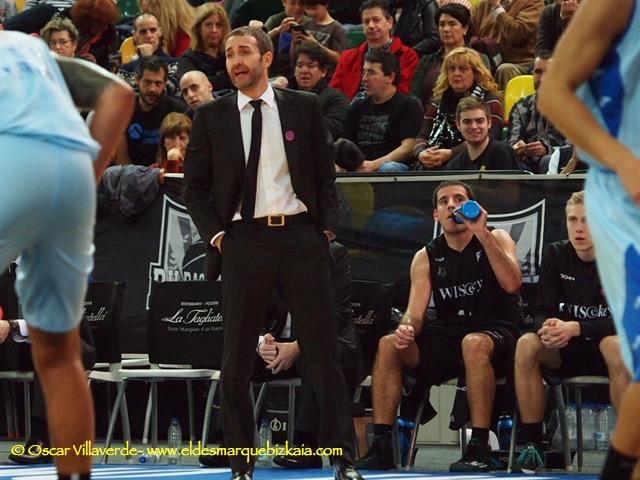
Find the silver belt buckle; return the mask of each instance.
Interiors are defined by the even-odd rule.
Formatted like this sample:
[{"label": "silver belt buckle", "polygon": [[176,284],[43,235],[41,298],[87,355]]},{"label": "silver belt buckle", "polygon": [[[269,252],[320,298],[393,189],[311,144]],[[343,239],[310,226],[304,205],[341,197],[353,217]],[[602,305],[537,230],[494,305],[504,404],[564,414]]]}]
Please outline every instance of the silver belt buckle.
[{"label": "silver belt buckle", "polygon": [[270,227],[281,227],[285,226],[285,215],[268,215],[267,218],[267,225]]}]

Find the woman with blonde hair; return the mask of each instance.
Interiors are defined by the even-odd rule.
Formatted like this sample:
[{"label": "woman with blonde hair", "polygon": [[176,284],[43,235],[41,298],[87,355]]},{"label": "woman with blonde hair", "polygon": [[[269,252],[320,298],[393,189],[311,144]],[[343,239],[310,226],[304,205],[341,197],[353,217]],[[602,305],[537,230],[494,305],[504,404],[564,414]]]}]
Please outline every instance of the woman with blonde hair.
[{"label": "woman with blonde hair", "polygon": [[441,170],[444,164],[465,148],[464,140],[455,123],[455,114],[458,101],[462,98],[470,95],[482,99],[487,105],[491,113],[491,134],[494,139],[499,139],[503,124],[504,109],[498,95],[498,87],[489,70],[484,63],[479,53],[467,47],[460,47],[451,51],[444,61],[433,91],[433,98],[425,113],[423,123],[413,150],[415,159],[414,170]]},{"label": "woman with blonde hair", "polygon": [[231,29],[230,24],[224,7],[216,3],[206,3],[197,9],[195,19],[191,27],[191,48],[183,54],[178,63],[178,78],[182,78],[185,73],[195,70],[203,72],[208,78],[215,91],[233,87],[226,70],[224,50],[225,41]]},{"label": "woman with blonde hair", "polygon": [[172,112],[167,115],[163,120],[160,126],[159,133],[160,140],[156,163],[157,167],[163,169],[168,173],[182,173],[186,148],[190,140],[192,122],[190,118],[182,113]]},{"label": "woman with blonde hair", "polygon": [[186,0],[144,0],[140,2],[141,9],[145,12],[154,14],[159,20],[163,35],[165,46],[165,50],[171,57],[179,57],[188,49],[191,42],[191,38],[189,32],[195,16],[195,12],[194,8],[190,6]]}]

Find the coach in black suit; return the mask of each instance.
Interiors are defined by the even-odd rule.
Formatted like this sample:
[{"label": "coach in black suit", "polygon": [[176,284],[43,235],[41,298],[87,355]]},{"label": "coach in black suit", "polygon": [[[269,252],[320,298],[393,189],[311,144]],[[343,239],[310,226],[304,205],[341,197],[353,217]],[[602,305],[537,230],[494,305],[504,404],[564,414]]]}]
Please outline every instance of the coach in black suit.
[{"label": "coach in black suit", "polygon": [[[203,238],[218,250],[222,258],[224,342],[221,382],[221,407],[226,447],[253,447],[255,425],[249,393],[249,384],[255,361],[255,343],[276,281],[281,284],[285,301],[291,313],[303,357],[311,364],[311,376],[324,421],[319,437],[322,447],[343,447],[343,455],[333,459],[337,479],[362,479],[353,468],[352,426],[349,401],[345,381],[336,359],[335,329],[332,312],[328,241],[334,237],[337,216],[332,146],[317,99],[314,94],[272,89],[268,81],[268,70],[273,57],[273,47],[267,34],[244,26],[231,32],[225,46],[227,69],[238,92],[202,106],[196,112],[185,164],[184,200]],[[233,479],[252,479],[253,460],[237,456],[230,458]]]}]

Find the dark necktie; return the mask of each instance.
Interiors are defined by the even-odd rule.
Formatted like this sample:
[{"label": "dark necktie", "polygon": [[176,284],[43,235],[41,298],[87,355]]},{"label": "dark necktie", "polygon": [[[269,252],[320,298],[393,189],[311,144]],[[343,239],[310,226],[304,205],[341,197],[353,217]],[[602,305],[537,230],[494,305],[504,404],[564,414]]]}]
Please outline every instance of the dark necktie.
[{"label": "dark necktie", "polygon": [[256,195],[258,167],[261,147],[262,127],[262,116],[261,111],[262,99],[249,101],[254,109],[251,124],[251,139],[248,160],[245,169],[241,215],[243,219],[248,220],[254,218]]}]

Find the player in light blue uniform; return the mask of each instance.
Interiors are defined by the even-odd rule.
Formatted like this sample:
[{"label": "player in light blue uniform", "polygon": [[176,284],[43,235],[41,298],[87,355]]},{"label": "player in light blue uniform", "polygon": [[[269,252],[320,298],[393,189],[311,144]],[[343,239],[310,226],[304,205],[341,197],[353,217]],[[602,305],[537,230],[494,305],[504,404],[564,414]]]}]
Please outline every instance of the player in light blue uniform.
[{"label": "player in light blue uniform", "polygon": [[[41,40],[20,33],[0,32],[0,270],[17,257],[21,257],[17,288],[25,318],[30,325],[34,363],[41,377],[46,399],[52,443],[57,448],[69,447],[69,455],[55,457],[60,478],[90,478],[91,457],[76,455],[72,447],[93,439],[94,420],[92,402],[80,356],[80,346],[77,327],[80,322],[88,275],[92,268],[93,230],[95,211],[95,183],[112,155],[132,112],[134,97],[132,90],[114,76],[86,62],[54,56]],[[90,129],[85,125],[75,106],[96,111]]]},{"label": "player in light blue uniform", "polygon": [[640,115],[640,6],[636,0],[585,0],[556,48],[552,65],[545,77],[539,96],[539,109],[578,146],[591,166],[586,184],[587,215],[594,241],[599,271],[620,338],[623,357],[632,375],[632,382],[625,392],[619,410],[618,424],[601,478],[620,480],[629,479],[640,455]]}]

